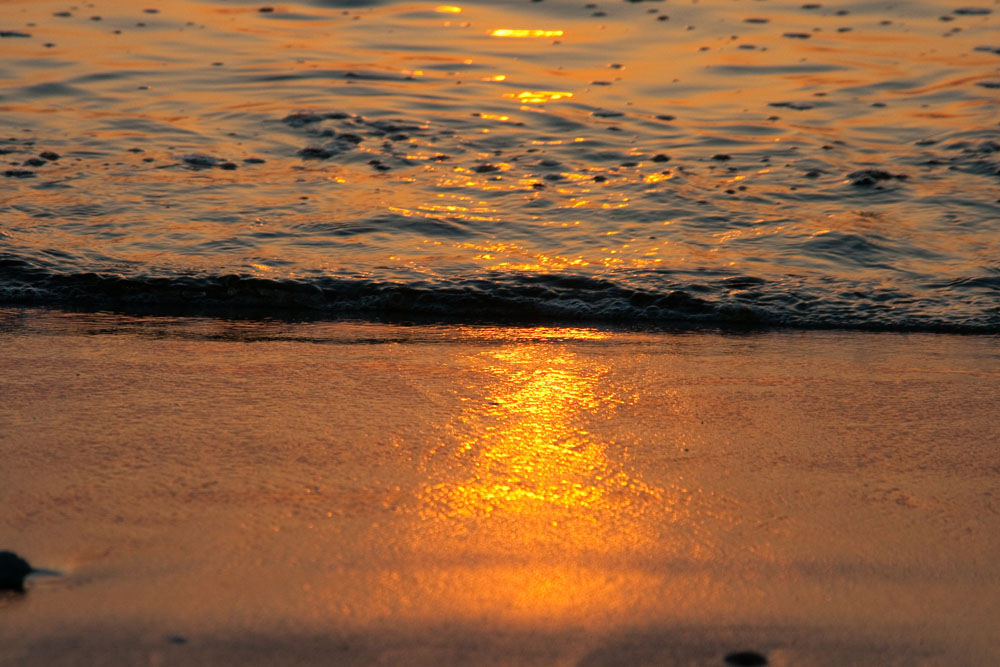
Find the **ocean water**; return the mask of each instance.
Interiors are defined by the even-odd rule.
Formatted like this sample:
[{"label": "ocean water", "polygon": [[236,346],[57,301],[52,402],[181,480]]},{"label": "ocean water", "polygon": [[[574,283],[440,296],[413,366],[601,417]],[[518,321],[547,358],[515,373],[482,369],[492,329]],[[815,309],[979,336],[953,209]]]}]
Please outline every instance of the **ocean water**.
[{"label": "ocean water", "polygon": [[1000,333],[1000,5],[995,0],[807,3],[769,0],[469,2],[454,6],[415,2],[318,0],[273,4],[239,1],[64,2],[3,0],[0,17],[0,304],[278,317],[607,322],[645,326],[775,326]]}]

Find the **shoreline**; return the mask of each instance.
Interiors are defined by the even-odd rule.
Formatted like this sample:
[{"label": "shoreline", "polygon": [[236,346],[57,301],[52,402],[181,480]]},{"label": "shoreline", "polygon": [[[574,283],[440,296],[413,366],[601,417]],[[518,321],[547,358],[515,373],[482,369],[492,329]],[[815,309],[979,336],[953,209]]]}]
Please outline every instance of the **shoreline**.
[{"label": "shoreline", "polygon": [[992,592],[1000,578],[994,557],[1000,520],[994,493],[1000,431],[993,416],[1000,364],[992,337],[787,331],[752,333],[622,331],[581,327],[405,326],[366,322],[267,322],[144,318],[17,309],[0,311],[0,425],[0,502],[11,510],[0,521],[0,545],[65,576],[32,578],[23,597],[0,599],[0,661],[11,664],[216,664],[220,662],[380,664],[721,664],[727,651],[758,650],[773,664],[982,664],[998,657],[991,637],[1000,613]]}]

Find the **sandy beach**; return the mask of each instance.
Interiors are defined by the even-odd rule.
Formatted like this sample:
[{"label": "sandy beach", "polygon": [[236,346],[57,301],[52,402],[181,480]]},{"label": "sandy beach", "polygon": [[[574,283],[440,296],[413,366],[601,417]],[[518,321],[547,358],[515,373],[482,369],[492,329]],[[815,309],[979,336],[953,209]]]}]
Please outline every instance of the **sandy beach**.
[{"label": "sandy beach", "polygon": [[996,337],[820,332],[676,333],[589,328],[395,325],[351,322],[302,323],[179,319],[7,309],[0,311],[0,545],[59,575],[29,577],[26,594],[0,597],[0,663],[7,665],[115,664],[720,665],[731,651],[757,651],[773,665],[986,665],[1000,658],[994,636],[1000,617],[997,402],[1000,368]]}]

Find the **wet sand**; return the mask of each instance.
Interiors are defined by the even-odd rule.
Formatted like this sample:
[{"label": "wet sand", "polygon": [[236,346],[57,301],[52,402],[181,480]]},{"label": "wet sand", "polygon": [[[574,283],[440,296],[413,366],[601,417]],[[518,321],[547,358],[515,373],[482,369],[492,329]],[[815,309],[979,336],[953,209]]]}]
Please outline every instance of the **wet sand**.
[{"label": "wet sand", "polygon": [[757,650],[773,665],[977,665],[998,660],[1000,514],[996,498],[1000,432],[996,417],[1000,364],[996,337],[813,332],[665,333],[589,329],[262,322],[127,317],[0,309],[0,546],[62,575],[31,577],[25,594],[0,597],[0,664],[366,664],[721,665],[730,651]]}]

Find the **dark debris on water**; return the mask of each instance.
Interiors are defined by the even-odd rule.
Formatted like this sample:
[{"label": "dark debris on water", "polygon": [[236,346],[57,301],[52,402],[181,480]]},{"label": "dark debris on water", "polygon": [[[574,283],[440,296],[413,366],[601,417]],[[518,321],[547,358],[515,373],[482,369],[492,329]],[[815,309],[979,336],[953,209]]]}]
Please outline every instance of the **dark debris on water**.
[{"label": "dark debris on water", "polygon": [[905,180],[909,177],[904,174],[893,174],[885,170],[872,168],[855,171],[846,176],[853,186],[866,187],[873,186],[882,181],[899,180]]}]

